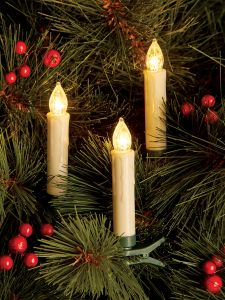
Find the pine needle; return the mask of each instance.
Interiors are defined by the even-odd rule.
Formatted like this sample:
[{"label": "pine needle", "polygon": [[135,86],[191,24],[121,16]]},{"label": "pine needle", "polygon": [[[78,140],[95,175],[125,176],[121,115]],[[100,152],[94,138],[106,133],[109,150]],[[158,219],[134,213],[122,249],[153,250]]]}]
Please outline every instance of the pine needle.
[{"label": "pine needle", "polygon": [[1,187],[0,200],[1,205],[0,210],[1,221],[3,221],[7,214],[12,213],[16,214],[20,219],[24,212],[29,215],[36,211],[36,198],[34,194],[34,190],[41,179],[39,176],[43,171],[44,164],[43,163],[43,155],[40,150],[35,149],[35,134],[33,137],[29,135],[21,135],[19,132],[13,133],[11,137],[7,132],[2,130],[0,134],[0,142],[1,180],[0,189]]},{"label": "pine needle", "polygon": [[139,300],[147,299],[142,289],[131,270],[127,265],[120,246],[119,239],[111,232],[106,224],[106,217],[94,217],[90,216],[85,218],[71,217],[67,219],[62,219],[58,225],[54,236],[47,240],[41,240],[41,244],[38,248],[39,257],[45,257],[47,262],[42,265],[40,272],[40,276],[59,291],[63,290],[68,299],[72,299],[74,294],[80,294],[81,296],[90,295],[94,298],[102,295],[106,295],[111,299],[141,299]]}]

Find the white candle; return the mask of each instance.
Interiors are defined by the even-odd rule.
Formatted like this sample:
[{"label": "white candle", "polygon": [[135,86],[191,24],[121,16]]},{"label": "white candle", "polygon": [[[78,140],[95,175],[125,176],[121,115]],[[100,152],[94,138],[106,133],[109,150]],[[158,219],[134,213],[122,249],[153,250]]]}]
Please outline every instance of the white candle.
[{"label": "white candle", "polygon": [[48,178],[47,189],[47,193],[54,196],[57,196],[63,193],[63,189],[57,186],[58,184],[63,183],[63,179],[59,175],[67,176],[68,172],[68,156],[69,134],[69,123],[70,115],[66,112],[68,104],[66,95],[59,82],[58,82],[51,95],[49,102],[50,111],[47,115],[47,132],[47,172]]},{"label": "white candle", "polygon": [[135,219],[135,183],[134,160],[134,150],[130,149],[131,147],[131,136],[129,130],[124,122],[123,118],[120,118],[118,123],[113,134],[113,144],[114,150],[111,151],[112,159],[112,184],[113,206],[113,230],[116,235],[121,237],[121,243],[124,248],[130,248],[136,244]]},{"label": "white candle", "polygon": [[146,149],[151,152],[159,153],[166,150],[166,125],[165,114],[166,92],[166,71],[163,67],[164,60],[162,52],[155,38],[153,41],[148,51],[146,59],[146,68],[144,71],[144,79],[145,101],[145,129]]}]

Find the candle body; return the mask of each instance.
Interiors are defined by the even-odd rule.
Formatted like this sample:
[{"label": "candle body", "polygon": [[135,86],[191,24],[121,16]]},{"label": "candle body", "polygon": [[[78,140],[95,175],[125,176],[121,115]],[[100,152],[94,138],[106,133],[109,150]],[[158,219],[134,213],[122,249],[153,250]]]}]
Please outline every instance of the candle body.
[{"label": "candle body", "polygon": [[58,176],[59,175],[67,176],[68,172],[68,156],[69,134],[69,122],[70,116],[68,112],[62,115],[56,115],[50,112],[47,115],[47,122],[48,126],[47,131],[47,172],[48,178],[47,189],[47,193],[51,195],[56,196],[60,195],[64,190],[58,187],[57,188],[57,184],[63,183],[63,179]]},{"label": "candle body", "polygon": [[134,154],[133,150],[122,151],[112,150],[111,154],[112,156],[112,183],[113,205],[113,229],[114,233],[118,236],[122,236],[125,242],[121,244],[128,248],[134,246],[136,242],[135,221],[135,191]]},{"label": "candle body", "polygon": [[155,72],[146,69],[144,72],[144,79],[145,101],[145,129],[146,149],[150,151],[161,151],[166,150],[166,144],[167,146],[166,137],[166,118],[165,114],[166,94],[166,70],[162,69],[161,71]]}]

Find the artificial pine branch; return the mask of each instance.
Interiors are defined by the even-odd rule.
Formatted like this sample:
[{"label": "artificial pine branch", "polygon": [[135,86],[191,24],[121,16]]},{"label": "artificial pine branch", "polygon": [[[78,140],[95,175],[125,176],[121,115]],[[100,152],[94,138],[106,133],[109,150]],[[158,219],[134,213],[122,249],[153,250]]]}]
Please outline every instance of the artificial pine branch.
[{"label": "artificial pine branch", "polygon": [[[137,68],[138,54],[149,47],[151,38],[157,36],[165,56],[165,65],[168,75],[168,94],[183,88],[182,99],[190,96],[189,82],[193,83],[194,77],[192,72],[202,75],[201,65],[205,52],[210,57],[217,57],[224,44],[224,36],[218,36],[218,30],[223,31],[223,22],[224,16],[223,1],[216,0],[198,1],[194,0],[162,1],[115,1],[56,0],[36,1],[9,1],[10,9],[13,7],[28,19],[20,24],[24,28],[30,23],[35,32],[30,33],[11,26],[0,26],[1,33],[0,78],[1,128],[12,129],[11,122],[15,117],[20,125],[24,122],[30,123],[20,117],[25,105],[28,114],[35,112],[34,106],[40,110],[39,116],[46,112],[49,96],[56,80],[62,81],[68,96],[73,126],[82,129],[81,135],[87,130],[82,128],[100,120],[111,121],[116,116],[117,104],[125,104],[132,105],[135,98],[136,107],[143,103],[143,84],[141,76],[142,68]],[[198,261],[205,249],[196,242],[197,248],[192,251],[195,242],[203,232],[203,242],[208,245],[223,236],[224,194],[223,182],[224,170],[224,113],[221,108],[221,118],[217,125],[205,126],[199,109],[195,116],[199,123],[192,118],[192,123],[180,116],[178,106],[171,100],[171,107],[174,107],[173,115],[179,116],[179,121],[168,125],[169,150],[165,158],[147,161],[137,158],[137,220],[139,240],[147,240],[167,229],[168,223],[181,240],[175,263]],[[108,213],[111,203],[110,181],[111,182],[109,154],[101,160],[102,143],[98,148],[94,142],[91,146],[91,155],[75,152],[78,156],[69,179],[70,198],[53,203],[65,216],[76,207],[86,213],[99,207],[101,212]],[[21,80],[14,86],[4,88],[4,72],[8,71],[7,67],[17,62],[11,44],[22,37],[29,42],[34,55],[30,56],[34,72],[29,80]],[[203,299],[218,298],[203,291],[197,279],[196,270],[178,267],[172,278],[175,283],[170,285],[175,299]],[[33,162],[33,156],[17,145],[10,134],[10,143],[6,142],[1,148],[3,176],[7,173],[8,156],[11,169],[16,172],[25,180],[23,172],[22,161],[27,154]],[[62,63],[56,70],[46,70],[42,64],[42,52],[52,47],[59,49],[62,55]],[[147,285],[149,281],[145,279],[155,275],[145,266],[139,269],[138,277],[143,278]],[[85,261],[90,259],[94,267],[93,255],[77,248],[75,254]],[[4,233],[13,226],[7,214]],[[36,131],[33,152],[36,160],[37,145],[36,138],[40,131]],[[190,242],[185,242],[187,229],[185,225],[189,225]],[[14,156],[9,153],[13,148],[17,153],[16,158],[17,164],[13,164]],[[38,23],[44,24],[41,35],[35,27]],[[120,15],[113,26],[109,22],[115,15]],[[36,127],[29,126],[29,133],[35,132]],[[49,249],[56,251],[55,244],[45,251],[50,253]],[[3,183],[15,183],[7,177]],[[25,194],[19,190],[18,201]],[[25,185],[30,187],[35,180],[31,178],[30,182]],[[44,276],[47,277],[48,267],[47,263]],[[60,293],[64,291],[64,286],[59,286]],[[84,152],[90,148],[84,143]],[[76,173],[76,163],[81,174]],[[16,105],[17,110],[19,114],[11,108]],[[191,232],[196,227],[196,236]],[[204,226],[209,234],[204,235]],[[198,52],[192,49],[200,49],[202,56]],[[21,141],[30,145],[25,138]],[[156,271],[161,278],[162,272]],[[4,147],[8,149],[6,157]],[[7,237],[1,235],[1,241]],[[211,245],[209,249],[218,249]],[[25,210],[26,214],[30,215],[30,211]],[[16,125],[12,131],[17,132]],[[84,291],[90,294],[85,286]],[[95,160],[101,164],[93,164]],[[15,212],[10,208],[11,215]],[[7,18],[4,13],[1,18]],[[169,282],[171,272],[167,277]],[[194,281],[190,274],[194,274]],[[43,177],[41,172],[38,177]],[[215,234],[216,228],[219,233]],[[189,283],[191,287],[188,292]],[[108,7],[103,6],[108,3]]]},{"label": "artificial pine branch", "polygon": [[67,220],[62,218],[57,227],[54,236],[47,240],[41,240],[41,244],[38,248],[39,257],[45,257],[46,261],[40,269],[40,276],[49,284],[56,288],[57,291],[64,291],[64,293],[70,300],[74,295],[78,294],[82,297],[87,295],[98,298],[102,295],[106,295],[111,299],[147,299],[140,285],[125,260],[119,240],[110,230],[105,217],[89,217],[82,218],[76,217],[69,217]]},{"label": "artificial pine branch", "polygon": [[167,215],[165,223],[169,224],[174,229],[178,226],[195,226],[195,220],[204,214],[213,213],[217,215],[216,221],[224,216],[224,207],[223,200],[225,192],[223,183],[224,177],[224,131],[224,112],[223,99],[218,98],[214,109],[218,112],[219,118],[218,122],[214,124],[207,124],[204,119],[208,109],[201,106],[201,94],[199,98],[187,101],[194,104],[195,112],[186,117],[180,112],[181,104],[186,100],[173,98],[168,100],[167,125],[167,133],[168,149],[165,158],[160,159],[162,164],[158,169],[157,167],[152,175],[157,177],[153,180],[150,176],[149,180],[156,182],[152,187],[149,208],[153,210],[159,219]]},{"label": "artificial pine branch", "polygon": [[[24,111],[30,113],[34,113],[42,119],[46,119],[45,114],[49,109],[48,107],[50,95],[57,81],[60,81],[67,95],[69,106],[69,112],[71,115],[71,130],[75,136],[85,134],[85,127],[102,122],[113,120],[118,113],[127,114],[129,110],[127,105],[122,98],[120,100],[115,92],[111,95],[99,89],[99,85],[95,86],[90,82],[88,69],[86,74],[78,74],[78,70],[71,54],[71,48],[62,43],[61,39],[59,34],[51,33],[47,28],[42,32],[36,32],[34,29],[29,32],[23,31],[15,26],[7,28],[3,15],[1,15],[0,23],[2,24],[2,31],[0,34],[0,50],[1,56],[0,75],[1,83],[0,98],[7,109],[6,113],[13,111],[15,112]],[[31,67],[31,73],[29,78],[24,79],[17,76],[17,80],[14,84],[10,85],[5,82],[4,75],[11,71],[17,72],[19,67],[26,62]],[[48,68],[43,65],[43,56],[48,50],[54,48],[60,52],[62,59],[57,68]],[[15,45],[18,40],[24,40],[28,48],[27,53],[23,56],[15,54]],[[79,129],[82,128],[82,133]]]},{"label": "artificial pine branch", "polygon": [[28,215],[34,213],[36,210],[36,198],[34,194],[34,190],[41,178],[40,177],[43,173],[43,169],[45,165],[43,162],[43,154],[41,153],[41,149],[37,150],[37,141],[35,144],[35,136],[30,136],[28,130],[26,135],[23,133],[14,130],[10,132],[10,134],[3,130],[1,131],[0,138],[0,153],[1,157],[0,161],[1,167],[1,186],[0,184],[1,191],[0,195],[1,201],[0,214],[2,222],[7,214],[15,213],[20,219],[24,212]]},{"label": "artificial pine branch", "polygon": [[106,138],[102,138],[98,136],[89,133],[88,139],[84,138],[80,141],[81,145],[80,150],[76,151],[76,155],[70,155],[69,174],[65,189],[66,190],[65,194],[51,200],[52,206],[62,214],[74,214],[74,207],[79,213],[98,212],[102,212],[106,213],[110,209],[111,212],[111,202],[112,197],[111,192],[111,161],[110,152],[112,148],[111,142]]},{"label": "artificial pine branch", "polygon": [[[1,87],[0,96],[3,102],[11,109],[16,108],[20,110],[27,107],[27,110],[32,110],[36,104],[37,107],[46,105],[46,96],[50,89],[55,83],[56,71],[55,69],[51,70],[43,66],[43,56],[47,49],[55,45],[57,38],[55,35],[53,38],[47,29],[42,33],[37,36],[35,32],[31,30],[28,32],[23,29],[19,26],[14,25],[6,26],[5,16],[0,13],[0,22],[1,26],[0,37],[0,45],[1,63],[0,68],[1,80],[0,85]],[[25,63],[29,65],[31,69],[31,73],[29,78],[20,78],[17,73],[19,67]],[[23,40],[27,45],[27,51],[25,55],[17,55],[15,49],[16,41]],[[12,71],[17,74],[17,79],[15,83],[10,85],[5,80],[4,75]]]},{"label": "artificial pine branch", "polygon": [[201,210],[203,214],[207,211],[211,212],[216,205],[217,209],[217,219],[224,217],[224,209],[223,200],[225,192],[223,183],[224,179],[224,174],[223,158],[222,154],[224,150],[224,146],[194,136],[182,130],[177,129],[177,134],[180,130],[180,137],[172,137],[168,139],[171,143],[176,143],[177,150],[168,152],[167,162],[159,169],[157,174],[161,179],[161,186],[152,191],[157,195],[151,203],[151,207],[156,210],[159,216],[164,214],[169,211],[168,220],[170,224],[174,227],[184,224],[195,225],[194,218],[198,218]]},{"label": "artificial pine branch", "polygon": [[62,293],[58,293],[50,287],[41,279],[37,280],[38,274],[38,270],[29,270],[23,265],[22,261],[23,261],[22,257],[16,256],[18,257],[13,257],[14,263],[13,268],[9,271],[3,272],[2,270],[0,273],[0,299],[9,300],[29,300],[33,299],[42,300],[66,300]]},{"label": "artificial pine branch", "polygon": [[[69,174],[65,188],[65,194],[58,197],[54,197],[51,201],[52,206],[62,214],[66,215],[74,213],[74,207],[79,213],[100,212],[105,214],[111,218],[112,216],[112,199],[111,156],[112,144],[110,139],[101,137],[90,132],[88,137],[80,141],[81,147],[70,157],[69,170]],[[149,206],[152,200],[152,191],[154,187],[159,185],[159,179],[155,174],[162,162],[147,160],[142,155],[140,150],[137,144],[133,146],[136,148],[135,163],[135,172],[136,180],[135,184],[136,192],[136,222],[138,234],[141,241],[145,240],[148,235],[148,230],[152,230],[151,241],[159,237],[159,233],[162,229],[160,226],[162,220],[155,218],[155,212]]]},{"label": "artificial pine branch", "polygon": [[[212,48],[213,38],[217,32],[216,25],[212,25],[217,22],[213,19],[213,10],[210,6],[207,10],[204,3],[193,1],[179,0],[147,2],[144,5],[138,1],[131,2],[123,1],[112,1],[108,0],[100,1],[95,0],[90,2],[65,0],[63,3],[59,1],[45,0],[42,1],[46,6],[47,13],[43,9],[43,13],[56,31],[63,33],[65,37],[65,44],[70,44],[75,52],[71,55],[78,64],[79,74],[83,74],[82,70],[87,69],[87,66],[91,66],[92,73],[100,77],[97,81],[104,85],[107,81],[106,75],[110,78],[113,86],[118,88],[117,84],[118,80],[125,85],[125,82],[130,85],[126,78],[139,85],[141,78],[135,71],[141,60],[141,72],[143,68],[144,57],[150,44],[152,38],[156,36],[160,39],[160,43],[164,53],[169,77],[168,85],[170,91],[174,91],[178,85],[180,87],[190,83],[194,78],[194,74],[191,73],[190,66],[199,65],[198,55],[189,48],[190,45],[200,48],[204,52]],[[204,32],[210,27],[210,35],[206,40]],[[135,53],[134,57],[130,56],[130,52]],[[208,20],[210,14],[212,19]]]},{"label": "artificial pine branch", "polygon": [[[211,223],[217,223],[213,220],[214,216],[208,216],[206,221],[200,220],[195,229],[191,229],[187,228],[183,231],[172,255],[173,258],[170,265],[172,272],[170,279],[171,290],[173,291],[171,299],[193,299],[193,300],[197,299],[201,300],[206,299],[224,299],[225,293],[224,288],[222,288],[220,293],[214,294],[207,292],[203,283],[207,275],[202,268],[203,263],[208,260],[211,260],[214,255],[219,255],[224,262],[225,256],[223,251],[224,245],[224,221],[220,220],[213,229],[208,225]],[[224,272],[223,268],[218,268],[216,274],[220,276],[224,281]]]}]

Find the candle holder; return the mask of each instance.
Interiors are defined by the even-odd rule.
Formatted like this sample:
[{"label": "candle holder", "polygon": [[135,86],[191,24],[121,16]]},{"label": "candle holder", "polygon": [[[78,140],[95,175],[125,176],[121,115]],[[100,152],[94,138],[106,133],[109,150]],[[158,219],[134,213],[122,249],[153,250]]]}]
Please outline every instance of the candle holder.
[{"label": "candle holder", "polygon": [[160,158],[164,155],[166,151],[165,149],[159,150],[148,150],[147,148],[147,158]]},{"label": "candle holder", "polygon": [[121,246],[126,250],[129,251],[131,249],[132,249],[133,246],[136,245],[136,235],[131,235],[133,236],[121,236],[120,241]]},{"label": "candle holder", "polygon": [[154,243],[146,247],[137,249],[124,249],[124,255],[125,257],[129,257],[129,260],[127,261],[128,265],[133,265],[143,263],[152,264],[161,267],[165,267],[165,264],[159,260],[155,259],[156,258],[149,257],[149,254],[157,248],[163,243],[165,242],[165,238],[163,237]]}]

